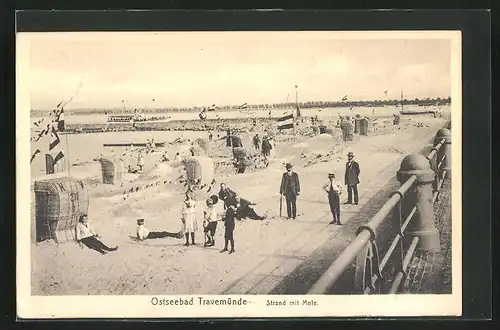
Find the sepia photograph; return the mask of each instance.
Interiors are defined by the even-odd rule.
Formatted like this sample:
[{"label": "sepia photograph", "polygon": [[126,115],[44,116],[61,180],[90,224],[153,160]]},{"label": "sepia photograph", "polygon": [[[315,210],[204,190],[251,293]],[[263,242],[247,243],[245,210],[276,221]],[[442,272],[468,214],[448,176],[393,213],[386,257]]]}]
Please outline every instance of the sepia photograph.
[{"label": "sepia photograph", "polygon": [[92,32],[18,33],[16,38],[17,130],[17,265],[18,315],[28,318],[111,317],[235,317],[461,315],[461,36],[459,31],[371,31],[241,32]]}]

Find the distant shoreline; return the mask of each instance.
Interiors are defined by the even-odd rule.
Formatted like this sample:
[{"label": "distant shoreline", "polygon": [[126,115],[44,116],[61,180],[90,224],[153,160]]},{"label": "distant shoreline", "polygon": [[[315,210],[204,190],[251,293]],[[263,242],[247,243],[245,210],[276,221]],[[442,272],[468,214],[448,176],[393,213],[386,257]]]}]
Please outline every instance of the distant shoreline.
[{"label": "distant shoreline", "polygon": [[[171,113],[184,112],[199,112],[209,107],[199,106],[179,108],[175,107],[169,108],[132,108],[128,109],[118,108],[103,108],[99,109],[95,108],[85,109],[65,109],[65,113],[69,115],[79,115],[100,114],[104,115],[133,114],[136,109],[141,113],[146,114]],[[369,101],[348,101],[344,102],[332,101],[315,101],[299,102],[299,109],[318,108],[364,107],[401,106],[401,100],[373,100]],[[403,107],[407,105],[418,106],[443,106],[451,104],[451,98],[441,98],[429,98],[408,100],[404,99],[402,103]],[[249,104],[247,109],[252,110],[283,110],[296,108],[296,102],[289,102],[285,103],[265,104]],[[239,105],[224,105],[217,107],[216,111],[230,111],[239,110]],[[43,116],[49,113],[52,110],[31,110],[31,117]]]}]

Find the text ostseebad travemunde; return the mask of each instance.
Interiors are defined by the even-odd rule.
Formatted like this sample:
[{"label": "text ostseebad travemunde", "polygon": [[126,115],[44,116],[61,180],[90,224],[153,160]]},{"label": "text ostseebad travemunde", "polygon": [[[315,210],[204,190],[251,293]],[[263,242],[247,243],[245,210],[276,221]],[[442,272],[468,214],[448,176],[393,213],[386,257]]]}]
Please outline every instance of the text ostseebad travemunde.
[{"label": "text ostseebad travemunde", "polygon": [[213,305],[217,306],[238,305],[242,306],[246,305],[250,302],[243,298],[234,299],[230,297],[222,299],[208,299],[201,297],[196,297],[196,300],[194,297],[187,299],[178,298],[174,299],[153,297],[150,301],[151,304],[155,306],[189,306],[194,305],[195,301],[199,305]]}]

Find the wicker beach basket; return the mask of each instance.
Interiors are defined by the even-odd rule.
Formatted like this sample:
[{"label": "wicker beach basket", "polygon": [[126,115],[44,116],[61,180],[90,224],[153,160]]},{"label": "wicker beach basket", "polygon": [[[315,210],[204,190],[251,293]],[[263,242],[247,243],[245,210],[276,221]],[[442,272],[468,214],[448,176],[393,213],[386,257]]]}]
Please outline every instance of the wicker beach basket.
[{"label": "wicker beach basket", "polygon": [[204,156],[206,154],[204,150],[204,149],[197,145],[194,145],[189,148],[192,156]]},{"label": "wicker beach basket", "polygon": [[400,116],[401,115],[398,114],[394,115],[393,124],[394,125],[399,125],[400,123]]},{"label": "wicker beach basket", "polygon": [[231,139],[232,147],[236,148],[237,147],[243,147],[243,145],[240,137],[233,135],[232,134]]},{"label": "wicker beach basket", "polygon": [[88,213],[89,201],[88,191],[86,186],[83,181],[67,178],[56,178],[46,180],[36,181],[34,185],[35,201],[36,242],[40,242],[49,239],[53,239],[58,243],[69,241],[75,239],[75,229],[81,215]]},{"label": "wicker beach basket", "polygon": [[187,180],[190,186],[198,186],[209,185],[213,181],[215,173],[214,172],[214,165],[212,159],[209,157],[203,156],[187,157],[183,162],[185,167]]},{"label": "wicker beach basket", "polygon": [[200,148],[206,153],[204,154],[208,154],[209,148],[209,141],[207,139],[201,138],[197,138],[195,141]]},{"label": "wicker beach basket", "polygon": [[342,128],[344,140],[347,141],[352,141],[354,138],[354,129],[353,125],[351,121],[345,121]]},{"label": "wicker beach basket", "polygon": [[368,118],[363,118],[359,120],[359,134],[362,135],[368,135],[369,126],[369,122]]},{"label": "wicker beach basket", "polygon": [[232,149],[233,155],[233,156],[237,161],[237,162],[239,165],[250,166],[252,162],[251,163],[251,158],[249,153],[245,148],[241,147],[236,147]]},{"label": "wicker beach basket", "polygon": [[104,184],[116,184],[120,183],[123,178],[125,171],[124,164],[122,161],[111,158],[100,158],[99,161],[101,165],[102,175],[102,179]]}]

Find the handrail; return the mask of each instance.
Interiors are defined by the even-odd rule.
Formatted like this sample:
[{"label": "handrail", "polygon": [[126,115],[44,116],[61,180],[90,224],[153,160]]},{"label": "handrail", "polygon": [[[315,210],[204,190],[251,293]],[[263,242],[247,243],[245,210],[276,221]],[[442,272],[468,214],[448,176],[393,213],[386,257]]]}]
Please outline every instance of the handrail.
[{"label": "handrail", "polygon": [[[406,272],[419,242],[419,236],[413,237],[407,250],[403,254],[403,242],[404,232],[418,210],[417,204],[413,205],[403,220],[402,203],[408,191],[413,188],[418,180],[417,174],[413,174],[394,192],[368,223],[359,227],[355,238],[339,255],[308,292],[308,294],[324,294],[336,282],[357,257],[361,264],[365,268],[368,259],[370,263],[368,278],[366,278],[365,269],[363,271],[363,286],[360,290],[364,293],[368,293],[377,287],[377,283],[381,278],[381,273],[398,247],[400,248],[400,267],[390,288],[388,293],[394,293],[398,292],[402,282],[407,276]],[[378,251],[375,241],[379,227],[397,207],[399,207],[399,230],[396,234],[382,260],[378,263]],[[436,171],[435,180],[435,185],[432,192],[432,204],[438,199],[439,193],[447,173],[443,166],[447,156],[444,146],[447,142],[446,137],[439,137],[439,131],[433,147],[427,158],[430,162],[435,158],[439,157],[436,161],[436,167],[432,170]],[[377,265],[373,266],[374,253]]]},{"label": "handrail", "polygon": [[320,294],[325,292],[329,288],[330,284],[335,282],[339,278],[346,268],[357,256],[363,248],[371,239],[375,239],[376,231],[380,225],[391,212],[395,206],[399,203],[403,196],[413,185],[416,181],[417,177],[413,174],[397,191],[401,193],[393,194],[391,198],[385,203],[368,224],[360,227],[361,230],[355,238],[333,263],[308,292],[310,294]]}]

